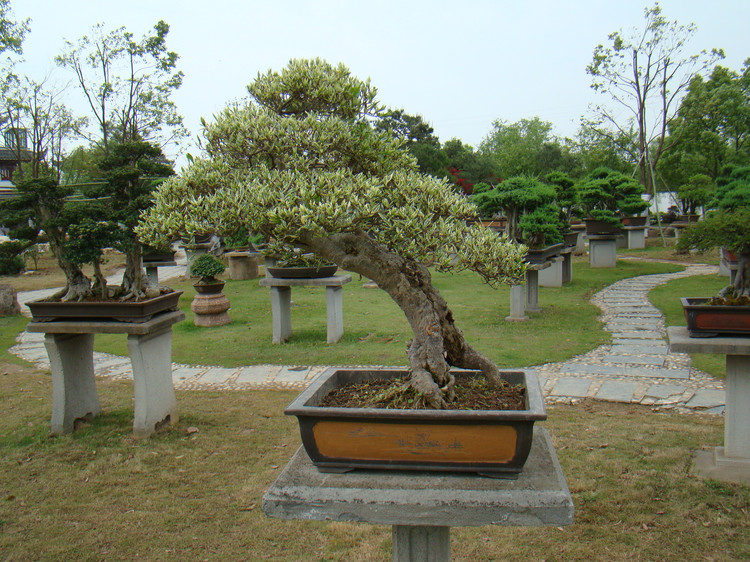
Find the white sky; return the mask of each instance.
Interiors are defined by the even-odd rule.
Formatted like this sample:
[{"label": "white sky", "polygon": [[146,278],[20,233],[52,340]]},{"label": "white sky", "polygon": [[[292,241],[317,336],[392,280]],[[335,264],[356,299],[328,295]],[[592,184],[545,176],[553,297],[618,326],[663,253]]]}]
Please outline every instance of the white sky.
[{"label": "white sky", "polygon": [[[63,49],[63,39],[76,40],[102,21],[107,30],[124,25],[139,38],[161,18],[171,25],[167,46],[180,55],[179,67],[185,74],[185,82],[174,98],[192,135],[185,148],[196,154],[194,138],[200,133],[200,117],[209,118],[231,100],[246,96],[245,86],[260,72],[281,68],[292,58],[322,57],[333,63],[343,62],[360,78],[370,77],[383,104],[425,117],[443,142],[455,137],[476,147],[490,130],[495,118],[512,122],[536,116],[553,123],[558,136],[573,136],[589,103],[595,100],[585,69],[597,44],[606,43],[609,32],[643,27],[643,10],[654,3],[644,0],[370,0],[131,0],[122,3],[105,0],[10,0],[15,19],[31,17],[31,31],[24,44],[25,63],[18,69],[39,81],[50,72],[55,83],[64,84],[72,78],[65,70],[54,67],[53,57]],[[690,45],[690,53],[715,47],[725,49],[727,57],[721,64],[738,71],[749,54],[750,0],[661,0],[664,17],[682,24],[695,23],[699,29]],[[84,111],[82,96],[72,83],[67,96],[71,105]]]}]

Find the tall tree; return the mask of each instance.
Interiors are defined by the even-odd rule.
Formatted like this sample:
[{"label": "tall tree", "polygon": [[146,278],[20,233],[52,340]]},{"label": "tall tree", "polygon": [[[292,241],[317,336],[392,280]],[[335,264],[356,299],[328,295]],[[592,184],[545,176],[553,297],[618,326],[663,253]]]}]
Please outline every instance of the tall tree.
[{"label": "tall tree", "polygon": [[169,27],[163,20],[154,25],[153,32],[136,41],[133,34],[121,27],[106,33],[102,24],[95,26],[90,35],[85,35],[75,43],[67,40],[64,52],[56,57],[57,65],[73,70],[99,130],[95,136],[79,128],[80,133],[91,141],[102,146],[105,153],[109,154],[111,141],[126,142],[143,140],[163,146],[173,141],[177,141],[187,134],[183,122],[171,97],[172,93],[182,85],[183,73],[176,69],[178,54],[168,50],[166,43]]},{"label": "tall tree", "polygon": [[[629,35],[617,30],[608,36],[609,44],[596,46],[592,62],[585,69],[592,78],[591,86],[595,91],[609,96],[614,103],[614,108],[603,105],[596,105],[591,125],[596,133],[617,142],[618,137],[629,138],[628,133],[632,125],[637,135],[633,158],[641,181],[650,195],[655,193],[655,169],[662,155],[674,145],[666,143],[669,122],[675,115],[681,98],[693,77],[723,56],[722,50],[702,51],[694,56],[686,54],[687,44],[696,31],[695,24],[683,25],[664,18],[658,2],[653,7],[645,9],[645,27]],[[624,109],[626,117],[622,117]]]},{"label": "tall tree", "polygon": [[434,133],[434,129],[425,121],[421,115],[409,115],[402,109],[386,111],[375,123],[375,129],[379,131],[389,131],[395,138],[400,140],[404,143],[404,147],[415,157],[420,171],[438,177],[445,177],[448,173],[448,159],[441,147],[439,139]]}]

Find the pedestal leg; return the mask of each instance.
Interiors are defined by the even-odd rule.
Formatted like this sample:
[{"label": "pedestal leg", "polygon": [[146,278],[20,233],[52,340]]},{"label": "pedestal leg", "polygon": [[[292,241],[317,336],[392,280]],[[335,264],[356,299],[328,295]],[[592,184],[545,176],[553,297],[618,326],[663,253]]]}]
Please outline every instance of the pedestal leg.
[{"label": "pedestal leg", "polygon": [[133,371],[135,403],[133,429],[135,437],[140,438],[148,437],[164,422],[174,423],[178,422],[177,406],[172,382],[171,361],[171,353],[172,331],[171,327],[162,331],[147,335],[128,335],[128,345]]},{"label": "pedestal leg", "polygon": [[418,526],[408,526],[394,525],[392,528],[393,562],[448,562],[450,558],[450,527]]},{"label": "pedestal leg", "polygon": [[273,343],[279,344],[287,341],[291,333],[291,287],[271,287],[270,290],[272,309],[273,329]]},{"label": "pedestal leg", "polygon": [[146,273],[149,281],[153,286],[158,286],[158,266],[146,266]]},{"label": "pedestal leg", "polygon": [[724,454],[727,460],[737,459],[746,462],[750,469],[750,356],[726,355],[726,396],[725,421]]},{"label": "pedestal leg", "polygon": [[526,273],[526,303],[525,310],[528,312],[540,312],[541,310],[538,303],[538,294],[539,290],[538,275],[538,271],[530,268]]},{"label": "pedestal leg", "polygon": [[50,361],[52,380],[52,403],[51,432],[55,434],[73,432],[76,419],[90,419],[102,412],[95,386],[93,363],[94,334],[45,334],[45,345]]},{"label": "pedestal leg", "polygon": [[562,280],[563,285],[572,281],[572,252],[568,252],[563,255]]},{"label": "pedestal leg", "polygon": [[512,285],[510,288],[510,315],[504,319],[507,321],[524,321],[529,319],[525,314],[525,300],[526,298],[524,285]]},{"label": "pedestal leg", "polygon": [[326,286],[326,293],[327,321],[327,343],[331,344],[338,342],[343,335],[344,330],[343,319],[343,288],[339,286]]}]

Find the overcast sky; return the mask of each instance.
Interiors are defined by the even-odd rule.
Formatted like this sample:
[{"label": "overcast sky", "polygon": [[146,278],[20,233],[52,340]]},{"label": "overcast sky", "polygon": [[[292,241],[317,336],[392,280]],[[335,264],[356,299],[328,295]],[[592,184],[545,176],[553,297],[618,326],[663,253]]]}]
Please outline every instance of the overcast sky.
[{"label": "overcast sky", "polygon": [[[53,58],[63,49],[64,39],[76,40],[101,21],[109,29],[124,25],[139,38],[162,18],[171,26],[167,47],[180,55],[179,67],[185,74],[184,84],[174,97],[192,135],[185,148],[195,154],[195,137],[200,134],[200,117],[209,118],[231,100],[244,97],[246,85],[261,71],[281,68],[292,58],[322,57],[333,63],[343,62],[360,78],[370,77],[383,104],[425,117],[443,142],[455,137],[476,147],[487,134],[496,118],[511,122],[536,116],[553,123],[557,136],[574,136],[580,117],[595,98],[585,69],[597,44],[605,43],[610,32],[643,26],[643,10],[650,2],[627,0],[372,0],[368,2],[357,0],[130,0],[124,3],[99,0],[10,0],[16,19],[31,17],[31,31],[24,45],[25,62],[19,69],[39,81],[51,72],[56,84],[66,84],[72,77],[54,65]],[[750,0],[661,0],[664,17],[682,24],[695,23],[699,28],[690,45],[691,52],[718,47],[727,51],[723,65],[738,71],[750,52]],[[83,112],[81,94],[71,82],[68,100]]]}]

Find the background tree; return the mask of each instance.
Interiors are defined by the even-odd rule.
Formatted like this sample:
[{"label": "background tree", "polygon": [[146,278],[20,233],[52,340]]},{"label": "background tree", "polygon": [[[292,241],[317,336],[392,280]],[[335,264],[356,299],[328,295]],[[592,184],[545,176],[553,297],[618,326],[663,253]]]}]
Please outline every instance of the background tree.
[{"label": "background tree", "polygon": [[252,101],[245,105],[234,104],[222,111],[205,130],[207,159],[196,159],[180,176],[168,180],[157,189],[155,206],[147,212],[137,232],[147,242],[154,243],[179,233],[194,232],[208,226],[221,233],[242,227],[269,237],[289,247],[303,249],[375,281],[398,304],[410,323],[414,336],[408,350],[411,372],[408,384],[419,391],[425,404],[443,408],[452,398],[454,381],[450,365],[481,369],[493,385],[502,385],[497,367],[466,342],[441,294],[432,286],[428,263],[442,270],[475,269],[488,283],[519,282],[525,271],[522,258],[525,250],[485,228],[468,227],[465,220],[476,217],[474,206],[451,190],[445,181],[418,173],[414,159],[389,134],[376,131],[366,121],[379,107],[370,84],[353,77],[344,65],[334,66],[318,60],[292,60],[284,70],[261,75],[248,87]]},{"label": "background tree", "polygon": [[179,55],[167,49],[166,40],[169,30],[168,23],[159,20],[152,32],[136,42],[132,33],[121,27],[106,33],[101,23],[94,27],[89,35],[84,36],[75,44],[69,41],[63,53],[56,57],[57,64],[73,71],[90,108],[99,132],[93,135],[79,127],[78,132],[93,143],[101,146],[105,154],[109,153],[111,141],[124,142],[146,140],[162,147],[187,135],[183,122],[171,97],[172,93],[182,85],[183,73],[175,69]]},{"label": "background tree", "polygon": [[510,124],[502,120],[497,120],[492,124],[493,129],[481,143],[479,151],[491,161],[495,170],[499,176],[505,178],[522,175],[540,177],[561,167],[563,151],[558,142],[551,133],[552,129],[552,124],[537,117],[530,119],[523,119],[515,123]]},{"label": "background tree", "polygon": [[434,133],[434,129],[419,115],[409,115],[402,109],[386,111],[375,123],[375,129],[379,131],[390,131],[394,137],[404,142],[404,146],[417,161],[420,172],[442,178],[448,176],[448,160],[446,154],[441,149],[440,141]]},{"label": "background tree", "polygon": [[[600,45],[595,48],[592,63],[585,69],[592,78],[591,87],[596,91],[609,96],[615,104],[614,108],[599,105],[594,108],[594,118],[589,122],[594,132],[615,142],[620,138],[629,138],[630,128],[636,129],[635,160],[640,180],[649,195],[655,194],[655,169],[661,157],[674,144],[666,144],[668,125],[675,115],[681,97],[695,75],[724,56],[720,50],[703,51],[696,55],[686,55],[686,44],[696,31],[693,24],[685,26],[664,18],[657,2],[653,7],[645,9],[645,27],[627,37],[620,30],[609,34],[609,46]],[[623,150],[628,150],[628,146],[622,145]],[[621,117],[623,109],[627,117]]]},{"label": "background tree", "polygon": [[494,163],[485,155],[477,151],[470,145],[463,144],[461,140],[454,138],[443,144],[443,150],[448,160],[448,173],[458,192],[468,195],[473,194],[474,184],[483,183],[494,185],[502,179],[496,174]]}]

